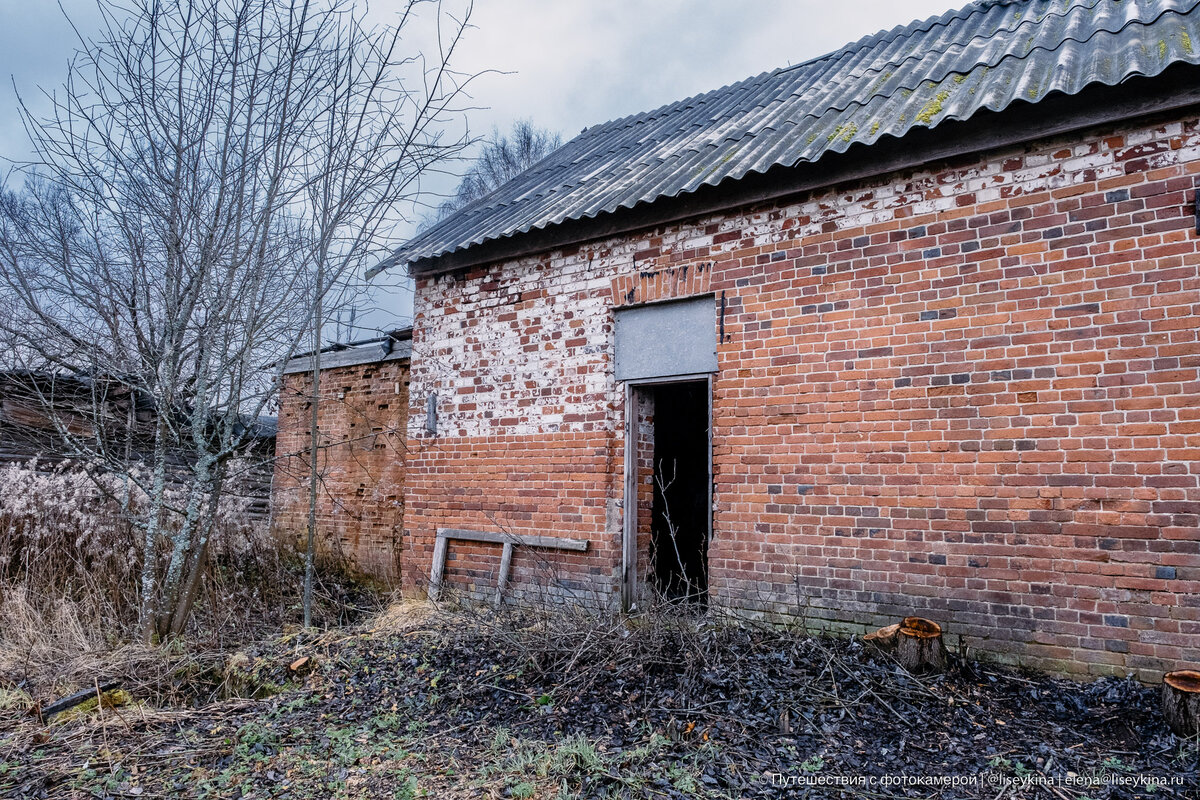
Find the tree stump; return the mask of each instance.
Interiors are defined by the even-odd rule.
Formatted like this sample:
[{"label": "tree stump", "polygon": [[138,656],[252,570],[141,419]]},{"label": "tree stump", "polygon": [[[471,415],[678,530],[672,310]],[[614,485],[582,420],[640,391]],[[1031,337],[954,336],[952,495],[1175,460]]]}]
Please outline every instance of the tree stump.
[{"label": "tree stump", "polygon": [[864,642],[872,644],[881,649],[890,650],[894,648],[900,626],[898,622],[897,624],[890,625],[867,634],[863,638]]},{"label": "tree stump", "polygon": [[1200,731],[1200,672],[1192,670],[1179,670],[1167,673],[1164,677],[1162,696],[1163,713],[1170,728],[1178,735],[1185,738],[1195,737]]},{"label": "tree stump", "polygon": [[917,617],[906,617],[901,623],[896,633],[895,648],[895,657],[900,664],[910,672],[943,671],[948,664],[948,655],[942,639],[942,630],[940,625],[932,621]]}]

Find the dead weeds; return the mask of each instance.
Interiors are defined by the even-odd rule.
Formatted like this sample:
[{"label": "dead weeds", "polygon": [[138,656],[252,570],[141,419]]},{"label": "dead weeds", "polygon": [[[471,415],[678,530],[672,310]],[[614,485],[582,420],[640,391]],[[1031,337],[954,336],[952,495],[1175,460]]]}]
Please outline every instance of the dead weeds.
[{"label": "dead weeds", "polygon": [[[1196,797],[1196,745],[1172,737],[1159,717],[1155,692],[1130,681],[1105,680],[1086,685],[966,663],[942,675],[917,678],[855,641],[823,639],[716,617],[653,612],[631,619],[563,610],[552,612],[433,609],[420,605],[397,608],[361,627],[317,635],[298,631],[245,649],[235,669],[275,685],[269,697],[224,699],[207,684],[191,708],[160,709],[144,702],[104,709],[49,727],[37,724],[22,701],[0,694],[0,794],[18,797],[603,798],[886,797],[1090,800]],[[901,775],[926,782],[897,785]],[[308,657],[301,675],[290,667]]]}]

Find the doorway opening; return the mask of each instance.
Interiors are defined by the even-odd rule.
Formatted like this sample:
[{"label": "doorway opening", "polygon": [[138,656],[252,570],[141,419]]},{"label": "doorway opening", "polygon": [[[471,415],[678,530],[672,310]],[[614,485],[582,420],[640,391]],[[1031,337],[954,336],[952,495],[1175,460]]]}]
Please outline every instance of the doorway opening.
[{"label": "doorway opening", "polygon": [[643,384],[632,390],[637,424],[634,442],[637,492],[637,578],[661,600],[706,606],[708,597],[708,551],[711,528],[710,382],[706,379]]},{"label": "doorway opening", "polygon": [[709,403],[707,382],[661,383],[653,387],[655,415],[653,429],[653,486],[651,528],[651,559],[654,569],[654,585],[660,596],[669,600],[681,600],[703,604],[707,602],[708,581],[709,495]]}]

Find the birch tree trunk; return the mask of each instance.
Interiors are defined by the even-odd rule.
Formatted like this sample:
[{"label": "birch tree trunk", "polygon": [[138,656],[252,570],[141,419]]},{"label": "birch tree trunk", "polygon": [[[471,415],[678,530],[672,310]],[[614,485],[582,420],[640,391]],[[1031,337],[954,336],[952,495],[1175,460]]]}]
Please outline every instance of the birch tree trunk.
[{"label": "birch tree trunk", "polygon": [[224,465],[215,478],[214,485],[208,499],[207,516],[203,524],[195,555],[187,572],[187,581],[184,585],[172,614],[168,630],[171,636],[182,636],[197,596],[206,566],[209,544],[219,511],[224,481]]},{"label": "birch tree trunk", "polygon": [[150,511],[142,522],[144,535],[141,576],[141,597],[139,627],[142,639],[148,643],[153,640],[156,603],[158,538],[160,534],[162,517],[161,513],[166,481],[166,420],[160,415],[155,429],[151,499]]}]

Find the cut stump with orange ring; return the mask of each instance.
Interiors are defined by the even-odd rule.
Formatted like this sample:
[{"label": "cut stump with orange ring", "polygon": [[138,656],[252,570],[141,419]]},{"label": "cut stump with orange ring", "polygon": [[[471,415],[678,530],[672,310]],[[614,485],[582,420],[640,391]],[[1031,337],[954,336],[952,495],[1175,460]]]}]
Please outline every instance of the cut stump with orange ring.
[{"label": "cut stump with orange ring", "polygon": [[948,655],[942,639],[942,628],[938,623],[919,617],[906,617],[900,624],[897,633],[895,657],[904,668],[913,673],[932,671],[944,671],[948,663]]},{"label": "cut stump with orange ring", "polygon": [[1163,680],[1162,703],[1164,716],[1168,724],[1177,735],[1186,738],[1197,736],[1200,731],[1200,671],[1192,670],[1178,670],[1166,673]]},{"label": "cut stump with orange ring", "polygon": [[881,628],[862,637],[864,641],[892,654],[909,672],[943,671],[948,664],[949,658],[943,643],[941,626],[937,623],[920,617],[910,616],[898,623]]}]

